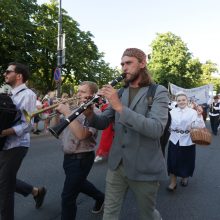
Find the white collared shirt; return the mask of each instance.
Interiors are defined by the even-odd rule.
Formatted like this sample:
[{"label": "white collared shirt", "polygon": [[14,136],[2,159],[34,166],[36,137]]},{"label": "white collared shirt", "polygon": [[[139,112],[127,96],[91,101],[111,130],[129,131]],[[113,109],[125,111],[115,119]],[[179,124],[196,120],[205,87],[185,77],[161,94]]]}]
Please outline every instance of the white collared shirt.
[{"label": "white collared shirt", "polygon": [[[13,127],[14,130],[16,134],[15,135],[7,136],[7,139],[5,144],[3,148],[3,150],[7,150],[12,148],[21,146],[26,147],[30,147],[30,132],[33,124],[33,120],[32,119],[31,123],[26,122],[26,120],[23,113],[22,112],[21,118]],[[22,110],[20,111],[25,110],[30,113],[34,112],[36,108],[36,97],[35,93],[31,90],[27,88],[26,84],[21,84],[21,85],[11,90],[13,103],[15,104],[17,109]]]},{"label": "white collared shirt", "polygon": [[197,112],[193,109],[188,107],[186,107],[183,109],[182,109],[178,107],[173,109],[170,112],[172,120],[171,119],[171,123],[170,130],[171,128],[171,133],[169,140],[173,143],[176,144],[179,140],[179,145],[182,146],[188,146],[193,144],[192,139],[191,141],[190,133],[183,133],[183,134],[172,131],[173,130],[189,131],[192,127],[192,126],[205,127],[205,124],[203,120],[202,116],[198,116]]},{"label": "white collared shirt", "polygon": [[212,102],[210,105],[209,115],[212,116],[219,116],[220,115],[219,110],[220,112],[220,106],[219,102]]}]

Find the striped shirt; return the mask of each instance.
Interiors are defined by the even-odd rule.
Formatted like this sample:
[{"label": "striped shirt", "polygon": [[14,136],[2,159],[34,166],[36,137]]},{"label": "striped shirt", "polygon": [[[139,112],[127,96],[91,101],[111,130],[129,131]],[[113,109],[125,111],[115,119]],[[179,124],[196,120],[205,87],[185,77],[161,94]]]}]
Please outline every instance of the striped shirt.
[{"label": "striped shirt", "polygon": [[[7,150],[13,148],[22,146],[25,147],[30,147],[30,132],[33,124],[33,120],[32,119],[31,123],[26,122],[26,120],[23,113],[22,112],[21,119],[11,128],[13,128],[16,134],[8,136],[5,144],[3,148],[3,150]],[[36,97],[35,93],[31,90],[27,88],[26,84],[22,84],[17,87],[11,90],[13,103],[15,104],[17,109],[22,110],[20,111],[25,110],[30,113],[36,110]]]}]

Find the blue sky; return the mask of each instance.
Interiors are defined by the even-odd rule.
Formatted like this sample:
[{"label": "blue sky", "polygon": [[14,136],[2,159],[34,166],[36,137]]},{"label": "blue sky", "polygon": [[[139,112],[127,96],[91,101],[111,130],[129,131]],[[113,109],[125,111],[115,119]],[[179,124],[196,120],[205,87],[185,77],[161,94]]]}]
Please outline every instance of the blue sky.
[{"label": "blue sky", "polygon": [[[186,43],[189,50],[195,58],[199,58],[200,62],[204,62],[210,60],[218,64],[220,70],[220,1],[218,0],[113,0],[109,1],[101,0],[62,0],[62,6],[74,20],[78,22],[82,31],[90,31],[94,36],[93,40],[98,47],[100,52],[105,52],[105,61],[109,63],[113,67],[119,66],[122,53],[127,47],[137,47],[148,53],[150,52],[149,46],[156,36],[156,33],[164,33],[169,31],[180,37]],[[49,0],[38,0],[38,4],[49,2]]]}]

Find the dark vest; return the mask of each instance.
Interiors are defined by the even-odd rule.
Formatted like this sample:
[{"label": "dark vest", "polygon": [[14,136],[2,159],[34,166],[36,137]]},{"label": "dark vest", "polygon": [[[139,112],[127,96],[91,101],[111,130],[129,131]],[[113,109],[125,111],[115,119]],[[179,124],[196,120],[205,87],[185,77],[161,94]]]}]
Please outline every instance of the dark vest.
[{"label": "dark vest", "polygon": [[217,103],[213,102],[210,107],[210,111],[209,112],[213,114],[219,114],[220,112],[219,110],[216,110],[212,107],[219,107],[220,103]]}]

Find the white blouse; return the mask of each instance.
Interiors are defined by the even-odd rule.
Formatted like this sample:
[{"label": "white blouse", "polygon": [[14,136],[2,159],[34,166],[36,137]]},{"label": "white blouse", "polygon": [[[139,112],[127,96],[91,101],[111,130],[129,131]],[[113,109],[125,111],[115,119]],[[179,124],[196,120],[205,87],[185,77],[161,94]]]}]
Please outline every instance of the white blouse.
[{"label": "white blouse", "polygon": [[182,109],[178,107],[176,108],[175,108],[170,111],[172,120],[171,119],[171,124],[170,128],[171,134],[169,140],[174,144],[176,144],[179,140],[179,145],[182,146],[188,146],[193,144],[193,143],[190,136],[190,132],[189,132],[193,125],[194,126],[201,127],[205,127],[205,124],[201,114],[200,116],[199,116],[196,110],[192,109],[193,108],[186,107]]}]

